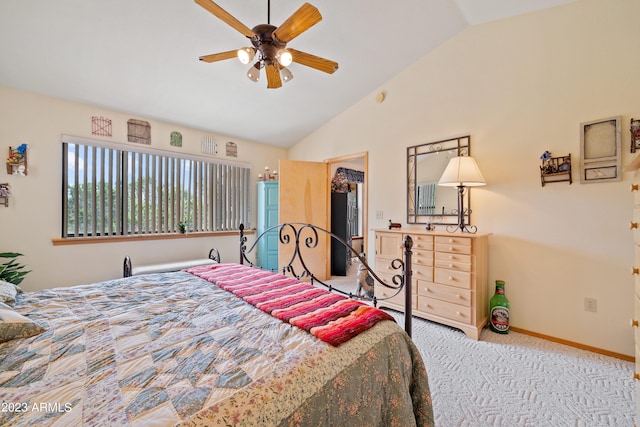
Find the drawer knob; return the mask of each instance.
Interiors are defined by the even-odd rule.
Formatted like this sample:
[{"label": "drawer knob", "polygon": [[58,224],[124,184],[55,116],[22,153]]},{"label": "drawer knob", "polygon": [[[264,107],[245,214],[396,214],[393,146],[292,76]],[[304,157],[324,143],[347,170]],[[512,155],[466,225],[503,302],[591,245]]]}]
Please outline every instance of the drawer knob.
[{"label": "drawer knob", "polygon": [[453,255],[449,255],[449,259],[452,260],[454,259]]},{"label": "drawer knob", "polygon": [[636,222],[630,222],[630,229],[637,229],[638,227],[638,223]]},{"label": "drawer knob", "polygon": [[457,293],[456,298],[460,300],[461,298],[462,300],[462,297],[459,293],[458,295]]},{"label": "drawer knob", "polygon": [[639,325],[639,324],[638,320],[634,319],[630,319],[630,326],[633,327],[638,327]]},{"label": "drawer knob", "polygon": [[448,249],[449,251],[453,251],[453,247],[450,246]]},{"label": "drawer knob", "polygon": [[453,281],[454,279],[454,277],[453,276],[449,276],[448,279],[448,280]]},{"label": "drawer knob", "polygon": [[449,241],[449,243],[453,243],[454,241],[454,239],[450,238]]},{"label": "drawer knob", "polygon": [[640,374],[639,374],[636,372],[634,372],[633,377],[633,379],[638,380],[640,380]]},{"label": "drawer knob", "polygon": [[639,185],[637,184],[631,184],[630,189],[631,192],[638,191],[639,189]]},{"label": "drawer knob", "polygon": [[632,267],[631,272],[632,275],[636,275],[640,274],[640,269],[636,267]]},{"label": "drawer knob", "polygon": [[456,313],[457,316],[462,316],[462,313],[458,311]]},{"label": "drawer knob", "polygon": [[449,264],[449,268],[453,268],[454,265],[451,263]]}]

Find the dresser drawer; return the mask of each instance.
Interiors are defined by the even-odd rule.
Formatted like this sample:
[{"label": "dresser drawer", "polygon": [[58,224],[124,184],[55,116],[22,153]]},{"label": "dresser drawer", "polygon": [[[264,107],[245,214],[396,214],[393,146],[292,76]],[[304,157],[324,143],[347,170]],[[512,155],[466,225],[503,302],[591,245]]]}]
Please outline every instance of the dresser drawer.
[{"label": "dresser drawer", "polygon": [[424,282],[418,281],[418,291],[417,289],[418,296],[423,296],[429,298],[433,298],[465,306],[471,306],[471,298],[472,294],[470,290],[428,282]]},{"label": "dresser drawer", "polygon": [[[390,297],[386,302],[392,303],[401,307],[404,307],[405,303],[405,295],[404,291],[392,297],[397,291],[394,289],[387,288],[380,284],[376,284],[374,289],[374,293],[377,298],[386,298]],[[412,308],[417,310],[417,288],[416,281],[414,280],[411,287],[412,295]],[[390,275],[383,274],[379,274],[380,278],[386,283],[393,284],[392,280]],[[380,301],[378,305],[384,305],[384,301]]]},{"label": "dresser drawer", "polygon": [[462,263],[471,264],[472,260],[472,256],[470,255],[455,253],[437,252],[433,255],[436,261],[444,261],[453,262],[451,261]]},{"label": "dresser drawer", "polygon": [[376,256],[375,261],[375,266],[374,271],[391,275],[402,274],[402,268],[396,269],[393,268],[392,265],[394,258],[391,258]]},{"label": "dresser drawer", "polygon": [[633,231],[634,241],[636,244],[640,244],[640,206],[635,206],[634,211],[633,217],[630,221],[629,224],[631,230]]},{"label": "dresser drawer", "polygon": [[412,257],[412,266],[424,266],[433,267],[434,263],[434,257],[432,251],[415,251]]},{"label": "dresser drawer", "polygon": [[425,250],[432,251],[434,246],[434,240],[433,236],[419,235],[411,235],[413,242],[412,250]]},{"label": "dresser drawer", "polygon": [[640,206],[640,172],[636,171],[633,182],[630,186],[630,190],[632,194],[633,192],[634,198],[634,205],[639,206]]},{"label": "dresser drawer", "polygon": [[413,279],[421,280],[426,281],[433,282],[433,267],[425,266],[421,266],[413,265],[412,270]]},{"label": "dresser drawer", "polygon": [[452,261],[436,260],[435,265],[437,267],[447,269],[471,272],[471,264],[462,262]]},{"label": "dresser drawer", "polygon": [[434,274],[434,281],[438,283],[467,289],[471,289],[471,273],[467,272],[454,270],[444,269],[436,267]]},{"label": "dresser drawer", "polygon": [[464,306],[421,296],[418,296],[418,305],[417,310],[444,317],[464,323],[471,324],[471,315],[472,311],[470,306]]},{"label": "dresser drawer", "polygon": [[[640,319],[636,316],[640,316],[640,299],[637,294],[634,297],[634,315],[632,320],[634,320],[640,322]],[[638,326],[633,326],[635,338],[635,342],[636,344],[640,344],[640,327]]]},{"label": "dresser drawer", "polygon": [[436,252],[440,252],[458,254],[472,254],[472,249],[471,245],[466,245],[444,244],[437,244],[436,242],[435,248]]},{"label": "dresser drawer", "polygon": [[450,245],[467,246],[471,246],[471,238],[466,237],[452,236],[435,236],[435,245]]}]

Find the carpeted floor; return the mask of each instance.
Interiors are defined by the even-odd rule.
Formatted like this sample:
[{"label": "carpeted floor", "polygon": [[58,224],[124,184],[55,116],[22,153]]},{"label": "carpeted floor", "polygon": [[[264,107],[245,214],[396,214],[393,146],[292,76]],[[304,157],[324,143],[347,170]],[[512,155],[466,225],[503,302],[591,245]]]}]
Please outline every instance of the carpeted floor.
[{"label": "carpeted floor", "polygon": [[[636,423],[635,388],[633,377],[633,363],[514,332],[504,335],[494,333],[487,329],[482,332],[480,341],[471,340],[461,331],[414,317],[412,337],[420,351],[427,367],[432,395],[436,425],[444,427],[455,426],[530,426],[577,427],[632,426]],[[390,310],[400,325],[404,324],[403,314]]]},{"label": "carpeted floor", "polygon": [[[514,332],[505,335],[494,333],[485,327],[479,342],[472,340],[459,330],[414,317],[412,337],[423,357],[428,373],[437,427],[565,427],[631,427],[638,423],[635,400],[636,395],[633,363]],[[345,290],[355,289],[355,268],[350,268],[346,277],[332,277],[331,283]],[[404,325],[404,314],[388,309],[400,325]]]}]

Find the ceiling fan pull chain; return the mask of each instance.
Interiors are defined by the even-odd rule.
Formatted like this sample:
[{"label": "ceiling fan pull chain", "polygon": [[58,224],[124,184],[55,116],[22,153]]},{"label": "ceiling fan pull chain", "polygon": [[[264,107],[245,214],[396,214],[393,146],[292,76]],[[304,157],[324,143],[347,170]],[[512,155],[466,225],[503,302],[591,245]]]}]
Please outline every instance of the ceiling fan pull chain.
[{"label": "ceiling fan pull chain", "polygon": [[267,24],[271,25],[270,24],[270,0],[268,0],[268,15]]}]

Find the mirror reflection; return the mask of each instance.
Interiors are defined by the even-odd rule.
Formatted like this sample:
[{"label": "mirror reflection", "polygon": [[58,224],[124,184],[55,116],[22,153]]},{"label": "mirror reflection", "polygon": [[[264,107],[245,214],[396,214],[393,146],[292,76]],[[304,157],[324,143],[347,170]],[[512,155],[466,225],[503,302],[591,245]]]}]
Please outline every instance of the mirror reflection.
[{"label": "mirror reflection", "polygon": [[[470,155],[470,135],[462,137],[422,144],[407,148],[407,175],[408,179],[407,210],[407,222],[411,224],[457,224],[457,189],[450,187],[439,187],[437,184],[451,157]],[[469,195],[467,191],[465,205],[469,206]],[[467,214],[467,221],[470,221],[470,210]]]}]

